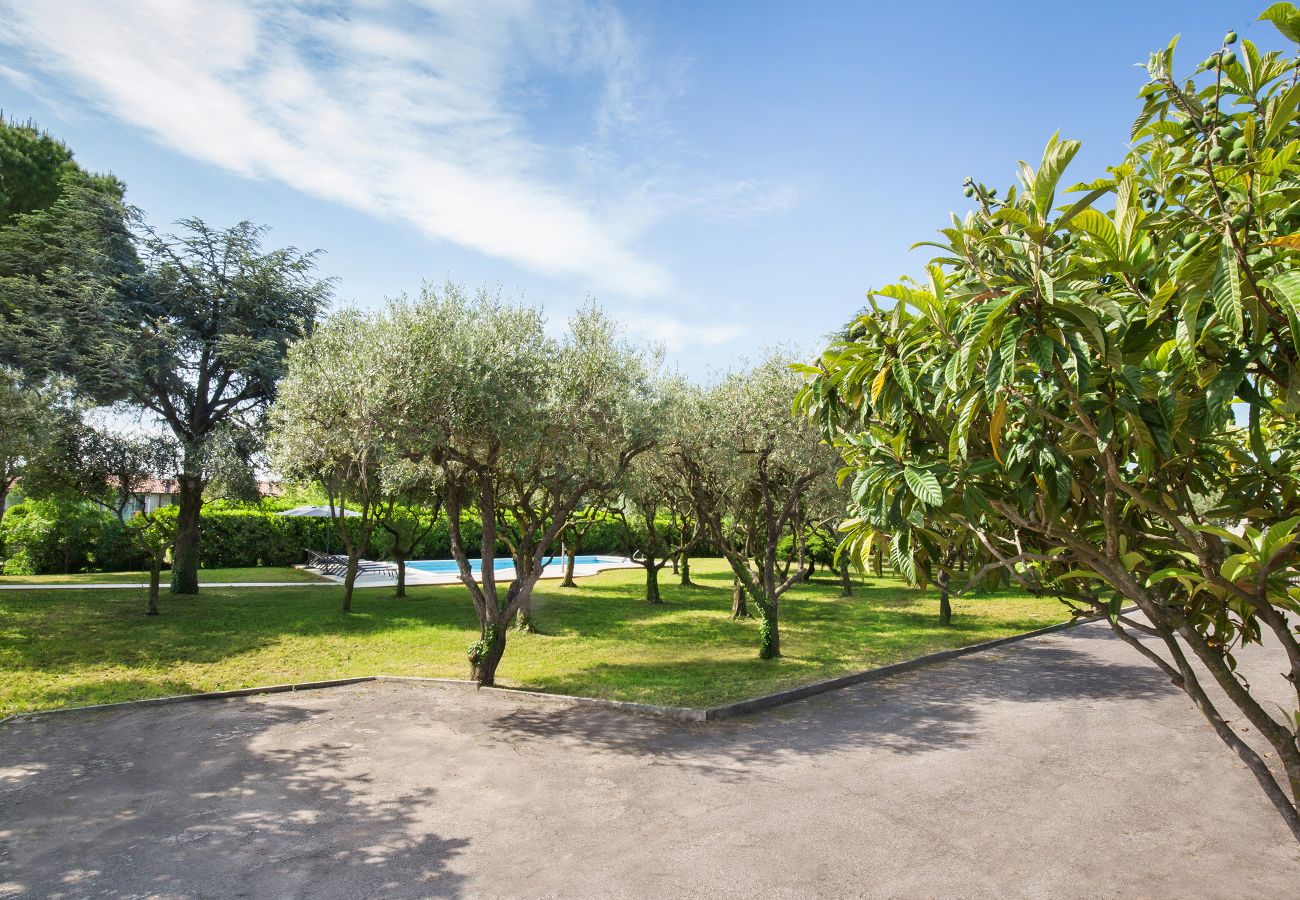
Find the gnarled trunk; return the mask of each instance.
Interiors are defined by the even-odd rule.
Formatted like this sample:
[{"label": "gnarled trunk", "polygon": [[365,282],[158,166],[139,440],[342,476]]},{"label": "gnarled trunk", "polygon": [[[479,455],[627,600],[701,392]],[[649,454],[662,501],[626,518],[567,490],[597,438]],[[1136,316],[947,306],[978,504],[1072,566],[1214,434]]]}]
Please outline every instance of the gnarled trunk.
[{"label": "gnarled trunk", "polygon": [[841,558],[840,565],[841,591],[841,595],[847,597],[852,596],[852,582],[850,574],[850,564],[848,554],[844,554]]},{"label": "gnarled trunk", "polygon": [[345,577],[344,588],[344,596],[342,608],[343,613],[350,613],[353,592],[358,572],[361,550],[358,545],[354,545],[349,549],[348,558],[348,564]]},{"label": "gnarled trunk", "polygon": [[[528,633],[537,633],[533,624],[532,607],[532,593],[530,589],[520,602],[516,613],[514,626],[516,630]],[[523,577],[517,572],[515,577]]]},{"label": "gnarled trunk", "polygon": [[481,636],[479,641],[471,647],[469,652],[470,676],[480,687],[489,687],[495,685],[495,673],[505,651],[507,629],[494,622],[481,627]]},{"label": "gnarled trunk", "polygon": [[406,562],[405,553],[395,547],[394,552],[394,557],[397,569],[397,580],[395,594],[395,599],[404,599],[407,597],[406,588]]},{"label": "gnarled trunk", "polygon": [[759,608],[761,620],[760,627],[760,659],[770,659],[781,657],[778,615],[778,607],[776,603],[760,603]]},{"label": "gnarled trunk", "polygon": [[196,595],[199,591],[198,573],[199,567],[199,537],[202,500],[202,483],[198,476],[186,475],[179,479],[179,506],[173,552],[173,566],[171,580],[171,590],[173,594]]},{"label": "gnarled trunk", "polygon": [[733,575],[732,602],[732,618],[736,619],[749,618],[750,614],[747,607],[747,603],[746,594],[741,584],[739,577]]},{"label": "gnarled trunk", "polygon": [[690,567],[690,557],[688,553],[682,552],[678,572],[680,577],[679,582],[681,586],[694,586],[694,582],[691,580]]},{"label": "gnarled trunk", "polygon": [[537,633],[533,623],[531,611],[531,597],[521,605],[516,614],[514,627],[518,631],[526,633]]},{"label": "gnarled trunk", "polygon": [[577,547],[567,548],[565,555],[565,562],[564,577],[561,583],[561,587],[578,587],[574,577],[574,572],[576,563]]},{"label": "gnarled trunk", "polygon": [[648,602],[657,604],[663,602],[660,592],[658,578],[660,567],[654,564],[653,558],[648,558],[646,568],[646,596],[645,598]]},{"label": "gnarled trunk", "polygon": [[146,612],[147,616],[159,615],[159,602],[161,571],[165,549],[154,550],[151,561],[150,581]]}]

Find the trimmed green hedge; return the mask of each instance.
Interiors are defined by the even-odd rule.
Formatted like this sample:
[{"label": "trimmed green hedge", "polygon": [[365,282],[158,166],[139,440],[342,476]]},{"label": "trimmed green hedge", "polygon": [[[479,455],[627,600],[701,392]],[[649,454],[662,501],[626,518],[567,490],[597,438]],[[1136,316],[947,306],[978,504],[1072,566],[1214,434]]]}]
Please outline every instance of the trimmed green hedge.
[{"label": "trimmed green hedge", "polygon": [[[40,574],[85,571],[120,571],[147,567],[147,557],[134,545],[129,530],[110,513],[85,503],[58,503],[51,501],[28,501],[10,508],[0,529],[0,548],[7,548],[6,574]],[[330,518],[279,516],[288,505],[275,499],[254,505],[218,501],[206,504],[200,519],[200,566],[210,568],[297,565],[305,560],[305,548],[328,552],[342,552],[342,542]],[[582,554],[625,554],[622,528],[613,519],[598,519],[588,530],[578,550]],[[448,523],[444,515],[414,549],[410,559],[445,559],[451,557]],[[392,536],[376,526],[366,556],[372,559],[391,559]],[[471,553],[475,553],[482,537],[479,522],[466,518],[461,529]],[[172,506],[160,510],[160,515],[175,517],[178,507]],[[508,552],[505,543],[498,543],[498,554]],[[356,521],[348,518],[348,527],[356,529]],[[700,548],[696,555],[705,555],[707,548]]]},{"label": "trimmed green hedge", "polygon": [[[331,520],[324,518],[280,516],[270,509],[258,507],[238,507],[227,505],[205,509],[201,519],[200,560],[203,567],[232,567],[293,565],[304,561],[306,548],[329,552],[342,552],[342,542]],[[444,559],[452,557],[448,524],[444,515],[411,553],[410,559]],[[620,553],[620,531],[613,522],[598,522],[587,534],[580,549],[584,553]],[[391,559],[392,536],[378,526],[373,533],[367,557],[373,559]],[[462,535],[471,553],[475,552],[481,540],[481,527],[477,521],[469,518],[462,521]],[[497,553],[507,553],[507,545],[498,542]],[[352,529],[359,527],[354,519],[347,519],[347,526]]]}]

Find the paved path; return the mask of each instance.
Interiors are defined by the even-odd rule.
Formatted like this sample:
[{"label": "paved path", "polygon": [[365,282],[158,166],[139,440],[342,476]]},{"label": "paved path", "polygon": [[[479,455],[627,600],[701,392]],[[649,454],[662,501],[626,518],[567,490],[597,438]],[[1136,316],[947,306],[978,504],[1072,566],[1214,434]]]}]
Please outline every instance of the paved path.
[{"label": "paved path", "polygon": [[0,727],[0,896],[333,897],[389,896],[908,897],[1290,897],[1300,882],[1300,852],[1243,767],[1224,749],[1187,702],[1102,626],[1090,625],[736,720],[696,726],[461,688],[385,683],[217,702],[60,716]]}]

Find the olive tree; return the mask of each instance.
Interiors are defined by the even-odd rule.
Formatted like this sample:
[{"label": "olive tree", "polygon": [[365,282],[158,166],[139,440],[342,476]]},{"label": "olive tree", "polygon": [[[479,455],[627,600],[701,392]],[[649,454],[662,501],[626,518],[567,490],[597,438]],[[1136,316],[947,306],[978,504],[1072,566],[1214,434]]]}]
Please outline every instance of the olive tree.
[{"label": "olive tree", "polygon": [[[1030,590],[1059,597],[1082,613],[1105,614],[1114,632],[1183,689],[1221,739],[1241,758],[1300,840],[1300,608],[1295,587],[1300,543],[1300,381],[1300,235],[1300,97],[1295,60],[1229,37],[1189,78],[1175,75],[1174,44],[1152,55],[1130,153],[1104,177],[1057,197],[1077,143],[1052,138],[1038,166],[1022,165],[1020,184],[1002,195],[970,182],[973,209],[944,230],[925,281],[906,281],[877,291],[853,338],[834,342],[811,368],[801,403],[816,417],[854,472],[852,494],[860,514],[849,536],[861,546],[888,531],[895,548],[925,544],[938,554],[956,538],[975,539],[991,561]],[[1284,672],[1278,685],[1242,678],[1237,664],[1267,633],[1281,648]],[[1265,13],[1291,41],[1300,40],[1300,9],[1279,3]],[[1275,706],[1271,686],[1292,702]]]},{"label": "olive tree", "polygon": [[760,657],[766,659],[780,656],[779,598],[804,577],[804,570],[778,561],[778,547],[784,535],[796,536],[800,507],[817,481],[834,475],[838,458],[809,421],[792,415],[791,405],[802,380],[776,355],[750,370],[732,374],[691,401],[684,402],[676,420],[678,427],[667,449],[692,500],[698,522],[730,564],[743,598],[754,603],[761,619]]},{"label": "olive tree", "polygon": [[667,454],[652,451],[641,455],[633,461],[618,488],[620,501],[610,506],[610,513],[618,523],[624,552],[636,563],[644,568],[646,575],[645,599],[651,603],[663,603],[659,587],[659,572],[670,563],[676,563],[698,543],[698,534],[681,526],[681,519],[671,513],[684,505],[685,486],[678,469]]},{"label": "olive tree", "polygon": [[287,370],[271,413],[272,430],[271,447],[272,460],[282,477],[319,482],[327,494],[331,520],[348,555],[342,611],[351,612],[351,602],[360,560],[368,550],[384,497],[384,468],[394,460],[395,433],[392,409],[398,395],[393,368],[387,364],[391,349],[385,342],[385,324],[380,317],[347,309],[327,319],[310,336],[294,344],[289,351]]},{"label": "olive tree", "polygon": [[382,474],[382,495],[377,507],[376,522],[389,536],[391,543],[391,553],[397,569],[395,599],[406,599],[406,564],[422,541],[428,536],[438,522],[442,512],[443,478],[441,469],[427,461],[419,462],[396,457],[388,462]]},{"label": "olive tree", "polygon": [[[583,498],[608,489],[647,446],[655,399],[653,387],[657,358],[623,340],[613,322],[590,306],[574,315],[564,338],[548,337],[540,311],[509,302],[485,288],[471,297],[456,284],[439,288],[426,287],[417,301],[397,301],[390,310],[392,363],[406,392],[393,408],[404,421],[403,453],[410,458],[429,459],[443,468],[452,553],[480,621],[480,638],[469,651],[472,677],[484,686],[493,684],[512,620],[528,626],[533,589],[559,536]],[[504,592],[497,581],[497,542],[507,537],[515,574]],[[466,546],[461,518],[473,509],[483,526],[479,548]],[[481,569],[476,577],[471,559],[476,550]]]},{"label": "olive tree", "polygon": [[560,587],[577,587],[574,575],[576,563],[576,558],[587,535],[596,524],[604,520],[606,504],[593,497],[585,497],[569,518],[569,522],[561,532],[560,537],[564,558],[564,572]]},{"label": "olive tree", "polygon": [[[800,567],[811,576],[814,562],[822,561],[837,575],[842,596],[852,596],[852,576],[853,560],[851,554],[836,554],[835,549],[838,544],[838,528],[845,518],[849,500],[845,488],[835,476],[827,474],[814,480],[799,505],[796,516],[800,523],[793,544],[794,555]],[[810,543],[816,548],[816,552],[809,548]]]}]

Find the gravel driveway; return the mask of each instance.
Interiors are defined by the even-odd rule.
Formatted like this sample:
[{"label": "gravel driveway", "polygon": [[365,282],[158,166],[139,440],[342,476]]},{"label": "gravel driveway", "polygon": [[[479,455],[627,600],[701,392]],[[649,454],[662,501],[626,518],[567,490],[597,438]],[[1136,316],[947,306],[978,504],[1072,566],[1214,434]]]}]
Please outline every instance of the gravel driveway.
[{"label": "gravel driveway", "polygon": [[735,720],[700,726],[451,686],[372,683],[293,694],[60,716],[0,726],[0,896],[324,897],[527,896],[767,897],[772,896],[1292,897],[1300,884],[1300,851],[1246,770],[1209,730],[1183,695],[1100,625],[1088,625]]}]

